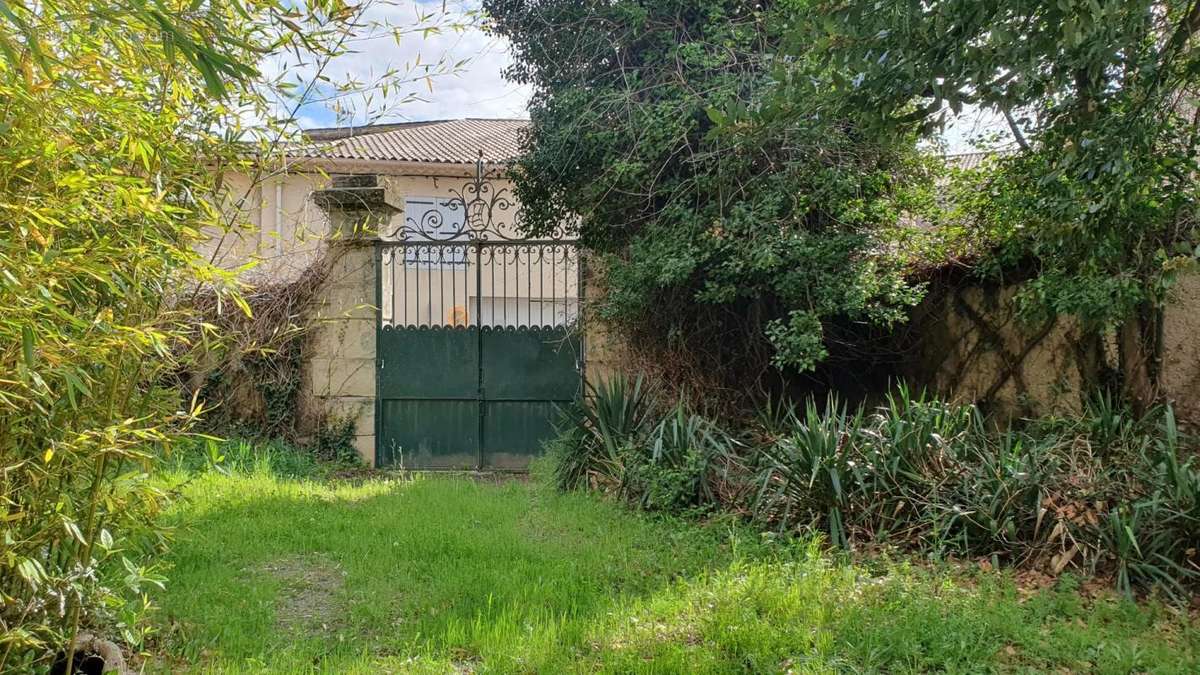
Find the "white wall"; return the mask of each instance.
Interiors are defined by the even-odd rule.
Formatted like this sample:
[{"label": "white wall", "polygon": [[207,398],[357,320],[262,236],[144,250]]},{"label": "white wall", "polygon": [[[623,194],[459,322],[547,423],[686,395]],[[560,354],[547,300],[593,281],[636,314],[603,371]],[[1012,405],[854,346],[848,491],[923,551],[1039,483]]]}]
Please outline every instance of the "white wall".
[{"label": "white wall", "polygon": [[[453,317],[464,317],[467,324],[482,319],[485,325],[561,325],[572,322],[578,314],[578,261],[574,251],[546,249],[531,257],[528,250],[511,247],[491,247],[479,262],[475,250],[466,250],[435,249],[446,255],[458,255],[461,260],[430,264],[429,252],[385,257],[382,277],[384,321],[401,325],[439,325],[456,323]],[[330,179],[319,173],[294,172],[283,176],[256,179],[245,175],[231,175],[225,182],[226,211],[236,225],[225,232],[211,231],[201,250],[229,271],[244,268],[238,276],[251,283],[283,283],[297,279],[320,255],[331,230],[328,218],[311,200],[313,191],[326,187]],[[469,188],[471,167],[453,167],[460,175],[393,174],[380,176],[396,203],[461,198],[470,201],[474,195]],[[496,207],[490,214],[506,237],[518,237],[511,218],[518,208],[508,180],[492,180],[486,185],[492,192],[481,196],[490,202],[494,196]],[[394,241],[403,236],[396,233],[406,226],[414,228],[428,207],[412,203],[423,211],[397,214],[378,231],[382,239]],[[373,295],[362,302],[374,304]],[[462,214],[444,213],[447,218]]]},{"label": "white wall", "polygon": [[222,267],[230,270],[245,268],[240,276],[245,280],[277,282],[294,279],[315,260],[322,247],[322,240],[329,234],[329,222],[323,211],[315,206],[311,199],[312,192],[326,185],[328,180],[319,174],[295,173],[282,176],[257,179],[241,174],[232,174],[226,177],[223,188],[224,211],[230,226],[224,231],[210,229],[199,250]]}]

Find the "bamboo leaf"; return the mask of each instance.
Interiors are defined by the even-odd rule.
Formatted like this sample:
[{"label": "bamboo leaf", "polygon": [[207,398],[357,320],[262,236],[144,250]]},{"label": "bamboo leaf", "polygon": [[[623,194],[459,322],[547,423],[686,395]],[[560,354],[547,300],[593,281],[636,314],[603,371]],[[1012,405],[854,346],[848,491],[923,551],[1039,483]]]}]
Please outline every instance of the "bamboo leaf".
[{"label": "bamboo leaf", "polygon": [[35,366],[34,337],[33,329],[28,325],[24,325],[21,330],[22,336],[22,353],[26,367],[32,370]]}]

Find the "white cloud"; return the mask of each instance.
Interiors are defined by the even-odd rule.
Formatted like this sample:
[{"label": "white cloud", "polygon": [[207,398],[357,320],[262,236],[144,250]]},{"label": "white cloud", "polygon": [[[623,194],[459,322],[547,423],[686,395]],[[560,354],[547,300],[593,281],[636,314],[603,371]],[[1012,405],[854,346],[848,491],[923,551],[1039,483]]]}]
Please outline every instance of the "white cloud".
[{"label": "white cloud", "polygon": [[[299,109],[299,122],[303,128],[365,122],[369,116],[376,122],[471,117],[526,117],[530,90],[505,79],[501,72],[512,62],[507,43],[476,28],[462,9],[442,11],[441,3],[428,4],[404,0],[375,1],[363,19],[372,25],[348,42],[351,51],[328,62],[321,73],[336,83],[353,83],[370,91],[330,100],[333,87],[323,84],[323,92],[309,98],[317,100]],[[311,82],[316,73],[316,61],[309,56],[279,55],[262,64],[265,76],[284,74],[291,81]],[[430,23],[441,27],[440,32],[424,34],[412,31]],[[372,85],[386,78],[399,83],[385,91]],[[339,121],[333,110],[339,106],[354,111]],[[433,73],[429,81],[411,79],[427,72]],[[391,34],[394,29],[404,33],[398,40]]]}]

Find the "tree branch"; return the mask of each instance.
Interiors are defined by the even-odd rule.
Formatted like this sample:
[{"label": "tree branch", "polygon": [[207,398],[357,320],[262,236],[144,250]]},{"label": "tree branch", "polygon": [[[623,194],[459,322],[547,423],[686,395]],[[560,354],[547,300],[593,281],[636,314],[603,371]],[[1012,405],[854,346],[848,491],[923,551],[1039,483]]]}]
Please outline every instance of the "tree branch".
[{"label": "tree branch", "polygon": [[1030,147],[1027,140],[1014,119],[1008,106],[1002,106],[1001,110],[1009,127],[1012,132],[1017,143],[1023,150],[1028,151]]}]

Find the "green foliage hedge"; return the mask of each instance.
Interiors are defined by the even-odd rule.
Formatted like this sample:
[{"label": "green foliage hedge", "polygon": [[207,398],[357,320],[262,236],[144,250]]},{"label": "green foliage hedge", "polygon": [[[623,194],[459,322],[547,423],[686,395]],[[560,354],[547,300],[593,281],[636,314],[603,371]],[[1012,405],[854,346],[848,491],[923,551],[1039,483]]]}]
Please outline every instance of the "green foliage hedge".
[{"label": "green foliage hedge", "polygon": [[[1125,395],[1142,408],[1154,402],[1161,381],[1162,309],[1181,270],[1194,269],[1200,250],[1196,94],[1200,73],[1200,13],[1191,2],[1066,0],[984,3],[968,0],[930,3],[829,0],[746,3],[729,0],[577,2],[573,0],[486,0],[495,31],[511,41],[517,59],[509,74],[532,87],[531,130],[514,176],[534,234],[576,221],[582,241],[601,261],[603,294],[592,302],[665,377],[720,389],[762,379],[768,365],[808,372],[836,353],[873,354],[866,336],[900,322],[922,293],[911,272],[961,262],[990,279],[1019,283],[1022,316],[1033,321],[1072,316],[1093,336],[1118,332],[1119,366],[1101,377],[1122,383]],[[937,191],[915,149],[918,138],[937,153],[946,121],[982,110],[1006,127],[985,141],[1007,140],[1009,153],[973,178]],[[932,228],[903,227],[918,219]]]}]

